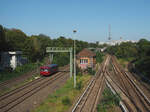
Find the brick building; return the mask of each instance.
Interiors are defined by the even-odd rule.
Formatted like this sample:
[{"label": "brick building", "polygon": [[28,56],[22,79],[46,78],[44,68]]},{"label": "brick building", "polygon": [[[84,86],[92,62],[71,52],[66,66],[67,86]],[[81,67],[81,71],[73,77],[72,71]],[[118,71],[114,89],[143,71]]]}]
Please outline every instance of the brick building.
[{"label": "brick building", "polygon": [[86,48],[82,50],[82,51],[77,54],[77,63],[78,67],[82,69],[86,69],[88,67],[94,67],[96,63],[96,54],[95,53],[91,51]]}]

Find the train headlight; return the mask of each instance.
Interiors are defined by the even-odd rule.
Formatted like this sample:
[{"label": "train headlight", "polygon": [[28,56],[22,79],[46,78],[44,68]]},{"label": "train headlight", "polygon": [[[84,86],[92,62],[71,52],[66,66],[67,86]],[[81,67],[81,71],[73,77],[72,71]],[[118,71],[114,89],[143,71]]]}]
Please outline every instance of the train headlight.
[{"label": "train headlight", "polygon": [[43,70],[46,72],[48,72],[48,70],[46,69]]}]

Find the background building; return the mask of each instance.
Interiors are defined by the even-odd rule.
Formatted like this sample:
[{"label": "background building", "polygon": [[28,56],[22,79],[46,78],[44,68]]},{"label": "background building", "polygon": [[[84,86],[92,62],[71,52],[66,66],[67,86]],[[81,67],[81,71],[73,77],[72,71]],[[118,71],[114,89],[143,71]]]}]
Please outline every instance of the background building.
[{"label": "background building", "polygon": [[77,54],[77,64],[79,68],[84,69],[88,68],[89,67],[94,67],[96,63],[96,54],[88,49],[86,48],[84,49],[80,52]]},{"label": "background building", "polygon": [[129,42],[136,43],[138,41],[129,40],[125,40],[119,39],[121,40],[112,40],[105,42],[99,42],[99,45],[108,44],[106,45],[114,46],[118,44],[119,45],[124,42]]},{"label": "background building", "polygon": [[13,52],[1,52],[0,55],[0,69],[2,69],[2,70],[6,68],[12,68],[14,70],[16,67],[24,64],[27,63],[27,59],[23,59],[21,55],[22,55],[22,52],[20,51],[17,51]]}]

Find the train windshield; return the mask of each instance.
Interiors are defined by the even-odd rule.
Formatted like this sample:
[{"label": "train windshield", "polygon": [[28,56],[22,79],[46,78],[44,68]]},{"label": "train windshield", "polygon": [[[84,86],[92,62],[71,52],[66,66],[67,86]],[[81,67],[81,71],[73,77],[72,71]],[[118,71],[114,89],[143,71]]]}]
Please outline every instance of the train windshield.
[{"label": "train windshield", "polygon": [[46,68],[41,68],[41,71],[48,72],[48,69]]}]

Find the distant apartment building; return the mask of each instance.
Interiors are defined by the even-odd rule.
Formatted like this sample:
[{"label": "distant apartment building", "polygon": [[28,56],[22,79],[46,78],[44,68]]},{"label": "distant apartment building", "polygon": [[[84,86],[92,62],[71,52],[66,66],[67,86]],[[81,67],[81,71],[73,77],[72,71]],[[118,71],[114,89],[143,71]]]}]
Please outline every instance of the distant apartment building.
[{"label": "distant apartment building", "polygon": [[88,68],[89,67],[95,67],[96,61],[96,54],[88,49],[86,48],[84,49],[80,52],[77,54],[77,64],[79,68],[84,69]]},{"label": "distant apartment building", "polygon": [[119,45],[124,42],[129,42],[136,43],[138,41],[129,40],[125,40],[119,39],[121,40],[112,40],[105,42],[99,42],[99,45],[107,44],[108,45],[113,46],[118,44]]}]

